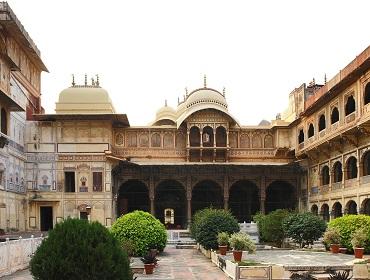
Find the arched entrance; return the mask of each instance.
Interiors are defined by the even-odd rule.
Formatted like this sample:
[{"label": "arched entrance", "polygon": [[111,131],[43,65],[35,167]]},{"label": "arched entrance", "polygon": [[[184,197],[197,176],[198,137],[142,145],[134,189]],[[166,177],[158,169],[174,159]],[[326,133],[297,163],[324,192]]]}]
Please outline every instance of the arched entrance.
[{"label": "arched entrance", "polygon": [[335,218],[342,217],[343,213],[342,215],[342,206],[339,202],[335,202],[333,205],[332,210],[332,214],[333,218]]},{"label": "arched entrance", "polygon": [[315,203],[314,205],[312,205],[311,209],[311,213],[317,216],[318,214],[318,207]]},{"label": "arched entrance", "polygon": [[266,192],[265,209],[266,213],[279,209],[295,209],[296,201],[294,187],[288,183],[284,181],[274,181],[267,187]]},{"label": "arched entrance", "polygon": [[117,212],[118,216],[131,212],[135,210],[142,210],[148,212],[150,212],[149,192],[147,187],[142,181],[136,180],[128,180],[119,188],[117,206]]},{"label": "arched entrance", "polygon": [[258,191],[258,187],[253,183],[249,181],[243,180],[244,181],[239,181],[233,184],[230,189],[229,194],[229,207],[234,216],[236,217],[239,222],[245,222],[243,221],[249,222],[252,220],[252,216],[258,212],[260,208]]},{"label": "arched entrance", "polygon": [[156,188],[155,193],[155,216],[168,228],[185,228],[186,224],[186,197],[185,189],[178,181],[174,180],[166,180],[159,183]]},{"label": "arched entrance", "polygon": [[362,204],[362,213],[366,215],[370,215],[370,199],[365,199]]},{"label": "arched entrance", "polygon": [[346,208],[346,209],[345,213],[348,214],[352,214],[356,215],[357,213],[357,203],[355,201],[351,200],[347,203]]},{"label": "arched entrance", "polygon": [[199,210],[212,206],[214,208],[223,208],[223,201],[222,188],[218,184],[213,181],[209,180],[205,180],[198,183],[193,187],[192,194],[192,214]]},{"label": "arched entrance", "polygon": [[320,214],[321,214],[324,221],[329,222],[330,218],[329,208],[328,203],[327,205],[326,203],[322,205],[321,208]]}]

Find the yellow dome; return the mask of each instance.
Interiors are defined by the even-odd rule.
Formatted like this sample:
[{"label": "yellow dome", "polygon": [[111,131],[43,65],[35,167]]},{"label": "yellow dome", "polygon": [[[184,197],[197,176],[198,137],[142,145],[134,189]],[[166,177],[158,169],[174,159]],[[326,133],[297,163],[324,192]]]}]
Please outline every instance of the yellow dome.
[{"label": "yellow dome", "polygon": [[156,114],[156,118],[153,124],[155,125],[168,124],[175,124],[176,122],[176,112],[172,107],[165,105],[165,106],[159,109]]},{"label": "yellow dome", "polygon": [[59,95],[59,99],[56,105],[55,113],[62,114],[104,114],[115,113],[115,111],[108,93],[106,90],[98,86],[87,86],[73,86],[63,90]]}]

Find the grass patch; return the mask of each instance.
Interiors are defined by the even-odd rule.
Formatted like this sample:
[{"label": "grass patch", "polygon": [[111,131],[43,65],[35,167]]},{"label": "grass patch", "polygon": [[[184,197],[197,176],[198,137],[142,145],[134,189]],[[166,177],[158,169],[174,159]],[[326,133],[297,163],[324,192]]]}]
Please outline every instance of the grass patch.
[{"label": "grass patch", "polygon": [[263,265],[263,264],[254,260],[243,260],[240,262],[238,262],[238,265],[241,266],[259,266]]}]

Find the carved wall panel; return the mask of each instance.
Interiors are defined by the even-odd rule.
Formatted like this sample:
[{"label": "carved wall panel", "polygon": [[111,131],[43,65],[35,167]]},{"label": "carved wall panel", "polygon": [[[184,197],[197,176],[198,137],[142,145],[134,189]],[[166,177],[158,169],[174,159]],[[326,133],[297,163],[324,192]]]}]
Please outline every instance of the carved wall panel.
[{"label": "carved wall panel", "polygon": [[241,134],[240,139],[240,148],[249,148],[250,146],[249,136],[246,134]]},{"label": "carved wall panel", "polygon": [[262,140],[260,135],[256,135],[256,134],[252,136],[252,148],[262,148]]},{"label": "carved wall panel", "polygon": [[237,148],[238,146],[238,141],[237,137],[238,137],[237,133],[230,133],[229,136],[229,144],[231,148]]},{"label": "carved wall panel", "polygon": [[173,139],[174,141],[173,134],[171,133],[166,133],[164,136],[163,140],[163,144],[164,148],[173,148],[174,146]]},{"label": "carved wall panel", "polygon": [[129,132],[128,131],[127,136],[128,147],[136,147],[137,145],[137,136],[136,132]]},{"label": "carved wall panel", "polygon": [[267,148],[273,148],[273,139],[272,135],[266,135],[264,139],[264,147]]},{"label": "carved wall panel", "polygon": [[118,146],[123,146],[124,144],[124,138],[122,133],[116,133],[115,140],[115,144]]},{"label": "carved wall panel", "polygon": [[148,147],[149,145],[149,138],[148,133],[143,133],[139,135],[139,146],[142,147]]},{"label": "carved wall panel", "polygon": [[161,147],[161,138],[159,133],[154,133],[153,135],[152,133],[151,140],[151,146],[154,147]]},{"label": "carved wall panel", "polygon": [[177,133],[176,136],[176,148],[181,149],[185,148],[186,144],[186,141],[185,134],[181,133]]}]

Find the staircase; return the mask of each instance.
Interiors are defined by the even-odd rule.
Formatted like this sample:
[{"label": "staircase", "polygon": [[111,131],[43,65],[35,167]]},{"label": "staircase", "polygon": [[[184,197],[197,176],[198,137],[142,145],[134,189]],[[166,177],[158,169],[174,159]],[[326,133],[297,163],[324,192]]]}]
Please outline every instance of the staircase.
[{"label": "staircase", "polygon": [[196,242],[190,236],[190,232],[187,230],[167,230],[167,244],[170,245],[176,245],[177,250],[178,249],[192,249],[196,247]]}]

